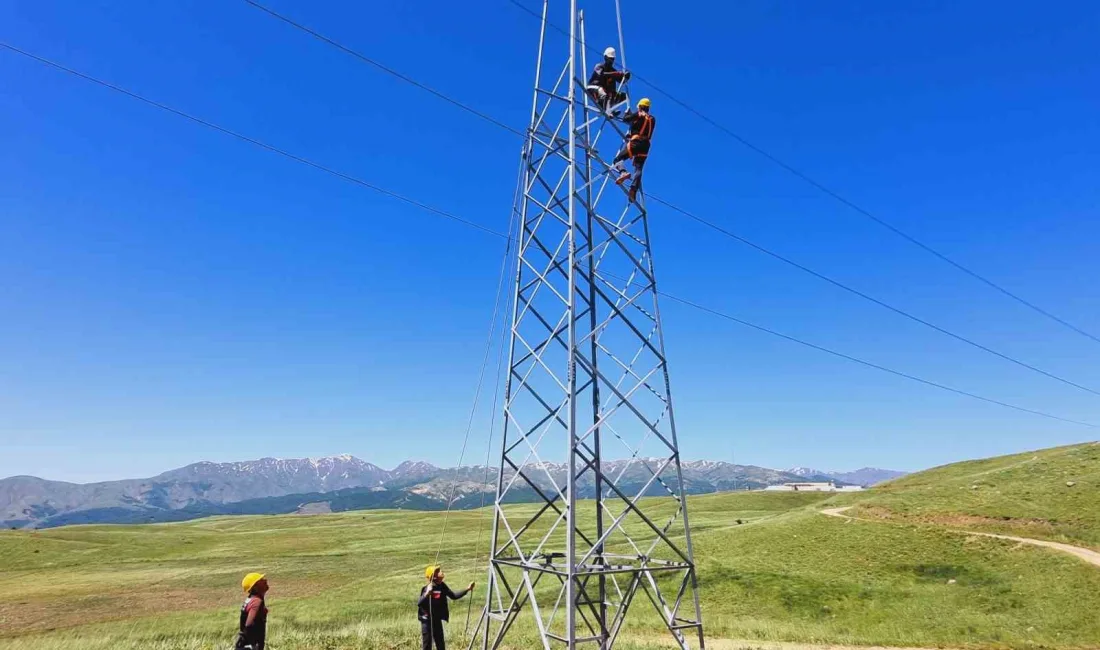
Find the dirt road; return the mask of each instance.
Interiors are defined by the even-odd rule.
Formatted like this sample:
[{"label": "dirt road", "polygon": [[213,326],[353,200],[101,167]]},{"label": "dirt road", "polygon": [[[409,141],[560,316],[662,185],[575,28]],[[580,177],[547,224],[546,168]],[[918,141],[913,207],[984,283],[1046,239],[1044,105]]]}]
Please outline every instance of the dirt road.
[{"label": "dirt road", "polygon": [[[929,650],[921,648],[911,648],[876,646],[851,646],[836,644],[817,644],[794,642],[760,641],[756,640],[742,640],[708,637],[706,639],[706,647],[711,650]],[[646,646],[655,648],[676,647],[674,641],[662,641]]]},{"label": "dirt road", "polygon": [[[1075,556],[1095,566],[1100,567],[1100,552],[1063,543],[991,533],[972,531],[958,530],[953,532],[974,536],[986,537],[1005,540],[1052,549]],[[876,521],[850,516],[844,513],[851,509],[851,505],[847,507],[831,508],[820,511],[823,515],[842,518],[847,520]]]}]

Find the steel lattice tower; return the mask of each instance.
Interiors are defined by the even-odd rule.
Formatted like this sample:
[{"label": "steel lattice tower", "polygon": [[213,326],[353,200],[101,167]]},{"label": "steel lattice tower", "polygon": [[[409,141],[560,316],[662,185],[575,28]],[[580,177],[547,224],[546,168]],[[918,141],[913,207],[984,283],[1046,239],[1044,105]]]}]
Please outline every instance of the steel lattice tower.
[{"label": "steel lattice tower", "polygon": [[[630,204],[623,188],[616,185],[608,164],[622,143],[624,123],[607,117],[584,92],[587,71],[584,20],[575,0],[568,1],[570,33],[566,51],[549,52],[547,27],[564,17],[565,2],[544,0],[531,120],[526,136],[516,214],[519,223],[504,415],[504,432],[492,535],[487,598],[470,648],[497,649],[519,620],[531,624],[544,648],[589,645],[606,650],[614,645],[637,596],[650,601],[655,608],[632,612],[631,621],[650,615],[649,626],[666,626],[682,649],[704,642],[689,524],[681,472],[644,197]],[[538,497],[536,505],[501,507],[521,495]]]}]

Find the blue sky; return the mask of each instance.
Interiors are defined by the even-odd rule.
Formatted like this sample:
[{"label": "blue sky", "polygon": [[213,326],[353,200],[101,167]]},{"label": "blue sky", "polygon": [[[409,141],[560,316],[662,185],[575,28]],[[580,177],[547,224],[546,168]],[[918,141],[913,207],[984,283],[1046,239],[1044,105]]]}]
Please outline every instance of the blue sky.
[{"label": "blue sky", "polygon": [[[81,481],[148,475],[193,461],[351,453],[388,467],[410,456],[445,466],[456,463],[481,357],[501,253],[499,240],[271,154],[5,51],[0,53],[0,472]],[[1100,10],[1096,3],[739,2],[674,12],[665,2],[625,2],[629,66],[762,147],[927,243],[1094,334],[1100,334],[1096,281],[1100,267],[1100,53],[1095,46]],[[115,4],[101,0],[0,4],[0,40],[494,228],[504,230],[515,179],[516,138],[263,15],[243,2]],[[666,301],[664,315],[683,455],[773,466],[918,468],[965,458],[1094,439],[1096,430],[1034,417],[928,388],[813,352]],[[998,350],[1100,391],[1100,346],[993,292],[810,187],[654,93],[660,128],[647,171],[647,189],[798,261]],[[822,345],[983,395],[1077,419],[1100,422],[1100,400],[967,347],[815,280],[664,210],[653,208],[654,246],[663,289]],[[271,0],[272,7],[521,129],[529,109],[538,24],[505,0],[470,3],[299,3]],[[608,1],[587,8],[590,41],[614,38]],[[468,460],[484,455],[487,419],[478,416]]]}]

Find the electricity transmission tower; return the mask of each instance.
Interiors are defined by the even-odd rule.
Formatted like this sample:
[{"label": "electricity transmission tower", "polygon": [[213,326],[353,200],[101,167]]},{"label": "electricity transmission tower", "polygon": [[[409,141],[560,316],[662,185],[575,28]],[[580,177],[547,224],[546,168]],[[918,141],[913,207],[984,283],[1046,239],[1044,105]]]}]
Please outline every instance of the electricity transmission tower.
[{"label": "electricity transmission tower", "polygon": [[[702,622],[657,296],[644,195],[631,204],[608,165],[622,141],[624,124],[605,115],[584,93],[587,67],[583,16],[574,0],[544,0],[531,120],[527,133],[515,216],[519,221],[504,413],[504,432],[496,497],[486,604],[469,648],[497,649],[511,636],[535,636],[543,648],[588,646],[610,650],[628,621],[642,630],[667,629],[681,648],[703,647]],[[547,27],[568,20],[569,30],[562,50],[553,49]],[[533,494],[537,503],[504,507],[510,501],[530,501]],[[619,32],[620,61],[626,67]]]}]

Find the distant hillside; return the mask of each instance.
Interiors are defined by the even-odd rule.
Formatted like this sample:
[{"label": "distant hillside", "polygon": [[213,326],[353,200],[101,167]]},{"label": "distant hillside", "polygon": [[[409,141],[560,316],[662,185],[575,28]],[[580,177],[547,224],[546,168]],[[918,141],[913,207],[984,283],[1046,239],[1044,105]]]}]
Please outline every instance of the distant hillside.
[{"label": "distant hillside", "polygon": [[[265,459],[232,463],[200,462],[153,477],[82,485],[21,476],[0,480],[0,527],[50,527],[82,523],[139,523],[153,521],[176,521],[223,514],[283,514],[295,512],[303,505],[311,504],[310,511],[386,508],[435,509],[444,508],[454,486],[457,508],[478,507],[493,498],[497,470],[476,466],[442,469],[424,462],[406,461],[390,471],[349,455],[315,459]],[[683,462],[684,490],[694,494],[753,489],[799,480],[840,480],[811,472],[794,473],[760,467],[705,460]],[[607,473],[619,477],[619,485],[629,491],[640,490],[650,478],[650,469],[658,465],[653,459],[638,458],[606,462]],[[547,463],[530,475],[539,489],[566,482],[566,465]],[[506,500],[510,502],[528,501],[536,497],[531,486],[516,487]],[[582,498],[594,495],[590,474],[581,479],[579,494]],[[649,494],[661,494],[665,488],[658,482],[649,487]],[[673,479],[672,470],[666,470],[665,479]]]},{"label": "distant hillside", "polygon": [[85,520],[107,522],[128,522],[146,520],[150,513],[200,508],[207,504],[214,505],[299,493],[331,491],[377,484],[394,476],[401,468],[390,472],[351,456],[344,455],[326,458],[289,460],[266,458],[254,461],[227,463],[200,462],[150,478],[82,484],[53,481],[23,476],[0,480],[0,523],[6,527],[32,525],[57,525],[51,521],[64,520],[81,511]]},{"label": "distant hillside", "polygon": [[859,485],[865,487],[869,487],[906,475],[906,472],[876,468],[866,467],[851,472],[826,471],[803,467],[797,467],[787,470],[787,472],[798,476],[807,481],[814,481],[831,480],[839,484]]},{"label": "distant hillside", "polygon": [[877,468],[866,467],[850,472],[828,472],[828,475],[841,482],[868,487],[874,486],[907,475],[906,472]]},{"label": "distant hillside", "polygon": [[975,530],[1001,531],[1020,535],[1081,544],[1100,549],[1100,443],[1094,442],[987,459],[956,463],[916,473],[887,483],[855,498],[861,516],[874,516],[936,523]]}]

